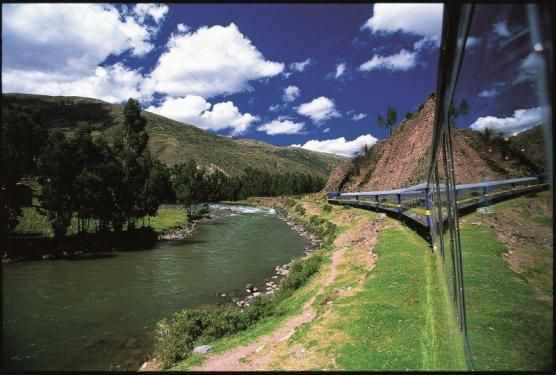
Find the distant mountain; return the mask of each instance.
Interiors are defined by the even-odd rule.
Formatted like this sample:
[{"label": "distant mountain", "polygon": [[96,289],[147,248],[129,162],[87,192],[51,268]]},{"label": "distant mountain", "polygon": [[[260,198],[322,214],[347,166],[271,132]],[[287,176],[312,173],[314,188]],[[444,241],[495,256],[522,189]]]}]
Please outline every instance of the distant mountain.
[{"label": "distant mountain", "polygon": [[[299,148],[279,147],[255,140],[226,138],[203,130],[191,125],[178,122],[159,115],[144,111],[143,115],[147,121],[147,130],[149,134],[149,148],[156,157],[168,165],[194,159],[200,164],[210,168],[217,168],[229,175],[239,175],[248,166],[273,173],[295,172],[312,174],[326,178],[331,170],[344,158],[329,154],[315,152]],[[110,139],[123,123],[123,106],[89,98],[18,94],[2,94],[2,112],[19,111],[31,116],[37,123],[49,128],[59,128],[72,132],[78,125],[87,124],[93,126],[95,130],[104,134]]]},{"label": "distant mountain", "polygon": [[[409,186],[426,181],[430,157],[436,98],[432,94],[416,113],[409,119],[403,120],[395,129],[391,137],[377,142],[368,153],[342,163],[332,171],[324,191],[366,191],[394,189]],[[544,172],[544,148],[542,128],[536,127],[512,137],[504,138],[495,136],[487,137],[483,134],[469,129],[455,129],[453,143],[456,183],[468,183],[514,177],[534,175]]]}]

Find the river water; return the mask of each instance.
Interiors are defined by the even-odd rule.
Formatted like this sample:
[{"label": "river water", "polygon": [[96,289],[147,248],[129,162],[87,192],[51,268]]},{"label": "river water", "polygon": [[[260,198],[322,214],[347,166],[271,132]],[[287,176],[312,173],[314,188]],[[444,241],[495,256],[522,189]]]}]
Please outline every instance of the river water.
[{"label": "river water", "polygon": [[199,226],[192,239],[179,241],[160,241],[152,251],[118,252],[102,258],[74,260],[48,260],[2,264],[3,342],[3,367],[14,369],[75,370],[136,370],[151,351],[154,325],[159,320],[183,308],[222,302],[221,293],[239,293],[247,283],[260,284],[272,274],[274,266],[286,263],[292,258],[303,254],[304,241],[270,210],[236,206],[212,205],[210,210],[215,220]]}]

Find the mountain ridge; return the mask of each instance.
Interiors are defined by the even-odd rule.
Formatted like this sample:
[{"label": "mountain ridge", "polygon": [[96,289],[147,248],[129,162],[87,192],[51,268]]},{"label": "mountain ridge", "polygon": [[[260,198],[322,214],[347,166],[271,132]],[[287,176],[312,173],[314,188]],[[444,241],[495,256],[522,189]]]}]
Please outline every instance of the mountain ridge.
[{"label": "mountain ridge", "polygon": [[[385,190],[403,188],[426,181],[430,156],[436,101],[435,95],[431,94],[417,112],[408,119],[404,119],[394,130],[391,137],[381,140],[371,147],[367,153],[341,163],[332,171],[324,190],[329,191],[343,191],[347,192]],[[544,170],[544,151],[542,133],[542,127],[536,127],[509,138],[494,136],[488,137],[484,134],[470,129],[454,129],[452,142],[453,146],[456,183],[460,184],[541,174]]]},{"label": "mountain ridge", "polygon": [[[297,148],[276,146],[261,141],[242,138],[234,139],[214,134],[189,124],[179,122],[151,112],[143,111],[143,115],[147,121],[146,129],[149,134],[149,148],[156,157],[167,165],[171,165],[193,159],[203,166],[214,167],[229,175],[239,175],[248,167],[276,173],[296,172],[317,175],[326,178],[333,167],[345,158],[339,156]],[[102,133],[109,139],[114,136],[117,130],[123,123],[123,105],[113,104],[97,99],[74,96],[57,96],[11,93],[2,93],[2,112],[18,111],[27,114],[38,123],[49,128],[60,128],[69,132],[79,125],[91,125],[97,134]]]}]

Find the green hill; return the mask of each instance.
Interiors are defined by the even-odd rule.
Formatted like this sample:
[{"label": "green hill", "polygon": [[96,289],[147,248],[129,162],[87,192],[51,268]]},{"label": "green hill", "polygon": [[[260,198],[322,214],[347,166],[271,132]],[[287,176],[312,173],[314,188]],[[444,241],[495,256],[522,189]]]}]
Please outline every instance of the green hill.
[{"label": "green hill", "polygon": [[[200,129],[192,125],[179,122],[146,111],[142,113],[147,121],[147,130],[150,136],[149,147],[155,156],[168,165],[186,161],[194,158],[199,164],[209,167],[217,168],[230,175],[239,175],[246,167],[250,166],[257,169],[280,173],[291,172],[307,173],[327,177],[329,173],[343,158],[334,155],[315,152],[298,148],[279,147],[255,140],[226,138]],[[60,128],[71,132],[77,126],[85,124],[93,126],[96,131],[104,133],[110,139],[118,127],[123,125],[123,106],[89,98],[18,94],[2,94],[2,114],[14,111],[22,112],[30,116],[38,123],[49,128]]]}]

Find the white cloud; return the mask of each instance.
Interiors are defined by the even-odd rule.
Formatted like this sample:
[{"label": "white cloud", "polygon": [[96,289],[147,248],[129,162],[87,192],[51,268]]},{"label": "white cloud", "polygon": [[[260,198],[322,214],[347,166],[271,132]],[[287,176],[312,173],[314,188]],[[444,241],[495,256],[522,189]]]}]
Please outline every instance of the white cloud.
[{"label": "white cloud", "polygon": [[141,56],[153,49],[152,39],[158,28],[142,24],[146,16],[152,17],[155,22],[162,23],[165,6],[155,6],[148,9],[130,12],[124,9],[120,13],[115,6],[103,4],[2,4],[3,21],[2,28],[2,91],[52,95],[70,95],[91,97],[116,103],[131,97],[142,99],[148,98],[149,92],[144,92],[141,72],[126,67],[121,63],[102,67],[98,66],[110,56],[117,56],[127,51],[136,56]]},{"label": "white cloud", "polygon": [[295,62],[290,64],[289,67],[291,70],[299,72],[303,72],[306,68],[307,66],[311,64],[311,60],[312,59],[308,58],[307,59],[301,62]]},{"label": "white cloud", "polygon": [[285,89],[282,98],[285,102],[291,102],[295,100],[300,95],[300,91],[299,87],[290,85]]},{"label": "white cloud", "polygon": [[341,63],[336,66],[335,78],[337,79],[343,75],[346,69],[346,65],[345,63]]},{"label": "white cloud", "polygon": [[271,105],[269,108],[270,111],[272,112],[276,112],[280,110],[281,109],[281,105],[279,104],[274,104],[276,105]]},{"label": "white cloud", "polygon": [[293,121],[281,118],[279,118],[267,123],[266,123],[258,127],[257,130],[267,132],[265,133],[269,135],[284,134],[296,134],[302,131],[305,124],[302,122],[293,122]]},{"label": "white cloud", "polygon": [[512,116],[508,117],[497,117],[493,116],[479,117],[474,123],[470,125],[470,128],[477,131],[483,131],[488,128],[496,132],[500,132],[504,134],[516,134],[533,127],[539,125],[543,118],[543,112],[541,107],[534,107],[527,109],[521,109],[515,110]]},{"label": "white cloud", "polygon": [[501,21],[496,23],[493,25],[493,30],[498,36],[503,37],[507,37],[511,35],[511,34],[505,21]]},{"label": "white cloud", "polygon": [[259,120],[259,118],[248,113],[242,114],[232,101],[222,102],[212,105],[201,96],[191,95],[186,96],[178,98],[167,97],[163,103],[157,107],[151,106],[145,110],[182,122],[191,124],[203,129],[216,131],[226,129],[231,129],[233,135],[241,134],[246,131],[251,124]]},{"label": "white cloud", "polygon": [[380,3],[374,5],[373,12],[373,16],[367,20],[362,29],[368,29],[375,33],[393,33],[398,31],[428,37],[434,37],[439,35],[441,31],[442,23],[443,5],[439,3],[435,4],[410,4]]},{"label": "white cloud", "polygon": [[190,29],[190,27],[182,23],[181,23],[177,25],[177,30],[182,33],[187,33]]},{"label": "white cloud", "polygon": [[386,69],[394,71],[406,71],[416,66],[416,52],[410,52],[402,48],[399,53],[393,55],[387,56],[374,55],[372,59],[360,65],[359,70],[364,71],[370,71],[375,70]]},{"label": "white cloud", "polygon": [[344,137],[334,139],[322,140],[311,140],[302,145],[296,144],[290,146],[293,147],[300,147],[309,150],[335,154],[343,156],[352,157],[361,151],[365,144],[369,147],[371,147],[377,142],[377,138],[373,137],[370,133],[366,135],[362,135],[351,141],[347,141]]},{"label": "white cloud", "polygon": [[60,73],[47,73],[36,71],[26,71],[10,70],[2,74],[2,92],[11,92],[48,95],[63,96],[78,96],[95,98],[113,103],[121,102],[131,97],[138,99],[149,100],[148,94],[142,90],[143,77],[139,72],[129,69],[120,63],[106,67],[97,67],[91,75],[74,78]]},{"label": "white cloud", "polygon": [[285,64],[265,60],[263,55],[251,42],[246,36],[241,33],[235,24],[231,23],[227,26],[218,25],[210,27],[204,26],[194,32],[171,37],[167,44],[168,50],[160,56],[158,64],[151,74],[152,85],[157,91],[174,96],[197,95],[209,97],[221,94],[232,94],[250,89],[248,81],[275,76],[283,71]]},{"label": "white cloud", "polygon": [[110,55],[118,55],[129,49],[133,55],[142,56],[154,48],[150,40],[153,35],[151,29],[139,23],[131,16],[123,17],[113,5],[90,4],[2,4],[2,11],[2,58],[3,72],[12,69],[39,72],[62,72],[75,75],[88,75]]},{"label": "white cloud", "polygon": [[416,51],[420,51],[427,48],[438,48],[440,45],[440,39],[439,35],[437,35],[430,37],[426,36],[414,43],[414,48]]},{"label": "white cloud", "polygon": [[524,82],[533,82],[535,78],[540,72],[542,68],[543,64],[543,59],[539,54],[535,52],[531,52],[527,57],[523,59],[519,66],[518,71],[518,75],[512,83],[516,84]]},{"label": "white cloud", "polygon": [[143,23],[146,17],[148,16],[152,18],[156,24],[159,24],[165,17],[168,11],[168,6],[163,4],[159,4],[139,3],[134,8],[134,12],[141,23]]},{"label": "white cloud", "polygon": [[320,123],[334,117],[341,117],[340,113],[335,109],[335,105],[334,101],[326,97],[322,96],[315,99],[310,102],[301,104],[297,109],[297,112],[301,115],[309,117],[316,123]]},{"label": "white cloud", "polygon": [[323,128],[323,133],[327,133],[330,132],[331,129],[329,128],[325,128],[324,130]]},{"label": "white cloud", "polygon": [[355,114],[350,118],[355,121],[359,121],[367,117],[367,114],[363,113],[357,113],[359,114]]}]

